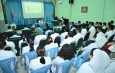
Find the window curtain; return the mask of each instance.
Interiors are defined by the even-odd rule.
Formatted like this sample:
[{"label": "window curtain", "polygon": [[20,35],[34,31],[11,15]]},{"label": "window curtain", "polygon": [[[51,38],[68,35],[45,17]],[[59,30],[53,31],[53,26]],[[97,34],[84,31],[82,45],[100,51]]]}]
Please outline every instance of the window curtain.
[{"label": "window curtain", "polygon": [[[37,22],[38,18],[31,18],[25,19],[23,18],[23,14],[21,2],[22,0],[11,0],[7,0],[4,4],[6,12],[6,17],[7,15],[6,19],[7,17],[8,24],[15,23],[17,25],[29,25]],[[53,3],[49,3],[45,0],[44,5],[44,16],[43,21],[46,22],[52,22],[53,18],[52,17],[53,9],[52,11],[53,7]],[[23,0],[24,1],[30,1],[39,2],[42,0]]]}]

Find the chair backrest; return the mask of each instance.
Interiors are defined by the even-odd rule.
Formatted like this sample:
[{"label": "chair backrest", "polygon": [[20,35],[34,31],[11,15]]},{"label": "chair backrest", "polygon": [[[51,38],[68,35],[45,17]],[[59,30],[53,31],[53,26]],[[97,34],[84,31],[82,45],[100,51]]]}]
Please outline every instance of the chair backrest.
[{"label": "chair backrest", "polygon": [[58,55],[57,54],[59,47],[55,47],[47,50],[46,49],[45,56],[51,57],[49,58],[54,58]]},{"label": "chair backrest", "polygon": [[46,25],[44,24],[40,24],[40,28],[45,29],[46,27]]},{"label": "chair backrest", "polygon": [[59,64],[56,65],[56,72],[54,73],[69,73],[70,71],[70,69],[72,65],[73,61],[72,60]]},{"label": "chair backrest", "polygon": [[11,31],[7,32],[4,33],[7,34],[8,38],[12,36],[13,36],[13,32]]},{"label": "chair backrest", "polygon": [[54,43],[58,43],[58,46],[60,46],[61,41],[60,36],[57,36],[54,41]]},{"label": "chair backrest", "polygon": [[76,54],[76,42],[74,41],[75,42],[71,42],[70,45]]},{"label": "chair backrest", "polygon": [[89,60],[88,55],[90,53],[86,53],[82,54],[75,58],[73,62],[73,66],[74,66],[78,69],[79,69],[81,65]]},{"label": "chair backrest", "polygon": [[31,73],[47,73],[51,67],[53,65],[49,64],[51,65],[48,65],[42,68],[32,71]]},{"label": "chair backrest", "polygon": [[10,46],[7,46],[5,49],[5,50],[10,51],[12,50]]},{"label": "chair backrest", "polygon": [[46,44],[46,39],[42,38],[44,39],[41,39],[39,45],[41,46],[45,46]]},{"label": "chair backrest", "polygon": [[32,32],[31,30],[22,30],[22,34],[28,36],[30,36]]},{"label": "chair backrest", "polygon": [[88,40],[90,33],[91,32],[87,32],[87,33],[84,38],[84,41]]},{"label": "chair backrest", "polygon": [[115,35],[113,34],[108,40],[108,42],[112,42]]},{"label": "chair backrest", "polygon": [[29,65],[30,61],[36,58],[36,51],[32,51],[30,52],[25,53],[22,55],[23,59],[22,64],[24,64],[25,67]]},{"label": "chair backrest", "polygon": [[77,43],[76,48],[80,48],[81,47],[83,42],[83,38],[80,38]]},{"label": "chair backrest", "polygon": [[17,71],[16,67],[17,69],[16,64],[16,58],[14,57],[13,57],[3,60],[0,61],[0,73],[17,73]]}]

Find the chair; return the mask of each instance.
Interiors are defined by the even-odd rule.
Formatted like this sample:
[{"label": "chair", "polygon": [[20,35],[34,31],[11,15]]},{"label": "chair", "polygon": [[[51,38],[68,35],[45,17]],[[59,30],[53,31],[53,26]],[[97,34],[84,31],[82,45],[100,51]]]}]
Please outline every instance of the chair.
[{"label": "chair", "polygon": [[88,55],[90,53],[86,53],[82,54],[75,58],[73,62],[73,66],[74,66],[78,69],[79,69],[81,65],[89,60]]},{"label": "chair", "polygon": [[46,39],[42,38],[44,39],[41,39],[39,45],[41,46],[45,46],[46,44]]},{"label": "chair", "polygon": [[50,69],[52,65],[51,64],[49,65],[44,67],[33,71],[30,73],[47,73],[49,69]]},{"label": "chair", "polygon": [[55,58],[57,56],[57,52],[59,48],[60,47],[54,47],[56,48],[52,48],[47,50],[46,49],[45,56],[49,56],[51,58]]},{"label": "chair", "polygon": [[90,33],[89,31],[85,36],[84,39],[84,41],[88,40]]},{"label": "chair", "polygon": [[56,65],[56,72],[54,73],[69,73],[70,71],[70,69],[72,65],[73,61],[72,60],[59,64]]},{"label": "chair", "polygon": [[26,46],[27,46],[29,45],[25,42],[22,42],[21,45],[21,54],[22,52],[22,48]]},{"label": "chair", "polygon": [[12,51],[11,47],[9,46],[8,46],[4,49],[7,51]]},{"label": "chair", "polygon": [[115,35],[114,34],[109,38],[107,43],[110,42],[112,42]]},{"label": "chair", "polygon": [[76,54],[76,42],[74,41],[75,42],[71,42],[70,45]]},{"label": "chair", "polygon": [[31,30],[22,30],[22,34],[28,36],[30,36],[32,32]]},{"label": "chair", "polygon": [[30,52],[24,53],[22,56],[22,64],[24,65],[25,71],[26,69],[28,73],[28,66],[31,60],[35,59],[36,57],[36,51],[32,51]]},{"label": "chair", "polygon": [[16,58],[14,57],[13,57],[3,60],[0,61],[0,73],[17,73]]},{"label": "chair", "polygon": [[46,27],[46,25],[44,24],[40,24],[40,28],[45,29]]},{"label": "chair", "polygon": [[60,46],[61,40],[60,41],[60,36],[57,36],[54,41],[54,43],[58,43],[58,46]]},{"label": "chair", "polygon": [[13,32],[11,31],[7,32],[4,33],[7,34],[8,38],[12,36],[13,36]]},{"label": "chair", "polygon": [[83,40],[83,38],[80,38],[77,43],[76,48],[78,49],[82,46]]},{"label": "chair", "polygon": [[52,31],[53,29],[53,24],[52,23],[48,23],[48,27],[49,26]]}]

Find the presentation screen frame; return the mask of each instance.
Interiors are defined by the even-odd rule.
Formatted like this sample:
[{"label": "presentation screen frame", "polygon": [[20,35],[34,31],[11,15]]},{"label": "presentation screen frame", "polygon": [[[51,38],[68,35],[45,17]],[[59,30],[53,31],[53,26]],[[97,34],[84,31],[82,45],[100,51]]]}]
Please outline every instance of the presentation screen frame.
[{"label": "presentation screen frame", "polygon": [[44,3],[42,2],[34,2],[26,1],[22,1],[22,5],[23,17],[26,18],[43,18],[44,16]]}]

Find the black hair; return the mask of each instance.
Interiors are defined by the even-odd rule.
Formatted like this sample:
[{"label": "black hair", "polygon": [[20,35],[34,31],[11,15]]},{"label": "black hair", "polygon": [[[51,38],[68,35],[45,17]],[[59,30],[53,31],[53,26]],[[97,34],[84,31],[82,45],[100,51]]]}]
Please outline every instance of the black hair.
[{"label": "black hair", "polygon": [[106,26],[106,22],[102,22],[104,23],[102,24]]},{"label": "black hair", "polygon": [[90,22],[86,21],[86,25],[87,24]]},{"label": "black hair", "polygon": [[89,24],[92,24],[90,25],[94,26],[94,22],[89,22]]},{"label": "black hair", "polygon": [[98,28],[101,32],[102,31],[102,27],[101,26],[97,26],[97,30]]},{"label": "black hair", "polygon": [[30,50],[28,51],[34,51],[34,44],[30,36],[28,36],[27,39],[28,45],[29,43]]},{"label": "black hair", "polygon": [[45,48],[42,46],[38,46],[36,51],[37,55],[41,57],[40,59],[40,63],[45,64],[45,62],[46,62],[44,58],[45,52]]},{"label": "black hair", "polygon": [[6,42],[4,40],[0,40],[0,49],[3,50],[6,45]]},{"label": "black hair", "polygon": [[8,29],[11,29],[11,26],[7,26]]},{"label": "black hair", "polygon": [[59,32],[57,28],[54,28],[54,32],[57,33]]},{"label": "black hair", "polygon": [[81,21],[78,21],[78,23],[81,23]]},{"label": "black hair", "polygon": [[69,31],[68,34],[69,37],[73,37],[73,32],[71,31]]},{"label": "black hair", "polygon": [[45,28],[48,30],[51,28],[48,26]]},{"label": "black hair", "polygon": [[109,25],[109,28],[112,30],[114,30],[114,25]]},{"label": "black hair", "polygon": [[65,27],[64,31],[68,32],[69,30],[68,26],[65,26]]},{"label": "black hair", "polygon": [[75,30],[81,32],[81,28],[80,27]]},{"label": "black hair", "polygon": [[58,53],[58,56],[64,59],[65,60],[71,60],[74,56],[74,52],[70,45],[68,44],[64,44],[61,49]]},{"label": "black hair", "polygon": [[80,27],[85,28],[85,24],[84,24]]},{"label": "black hair", "polygon": [[94,56],[93,55],[93,53],[96,48],[94,48],[90,51],[90,55]]},{"label": "black hair", "polygon": [[38,27],[40,27],[39,23],[37,26]]},{"label": "black hair", "polygon": [[98,22],[100,23],[98,24],[102,26],[102,22]]},{"label": "black hair", "polygon": [[1,39],[5,41],[8,37],[6,33],[1,33]]},{"label": "black hair", "polygon": [[49,36],[48,36],[46,40],[46,43],[49,44],[53,42],[52,38]]},{"label": "black hair", "polygon": [[25,24],[24,27],[27,27]]}]

